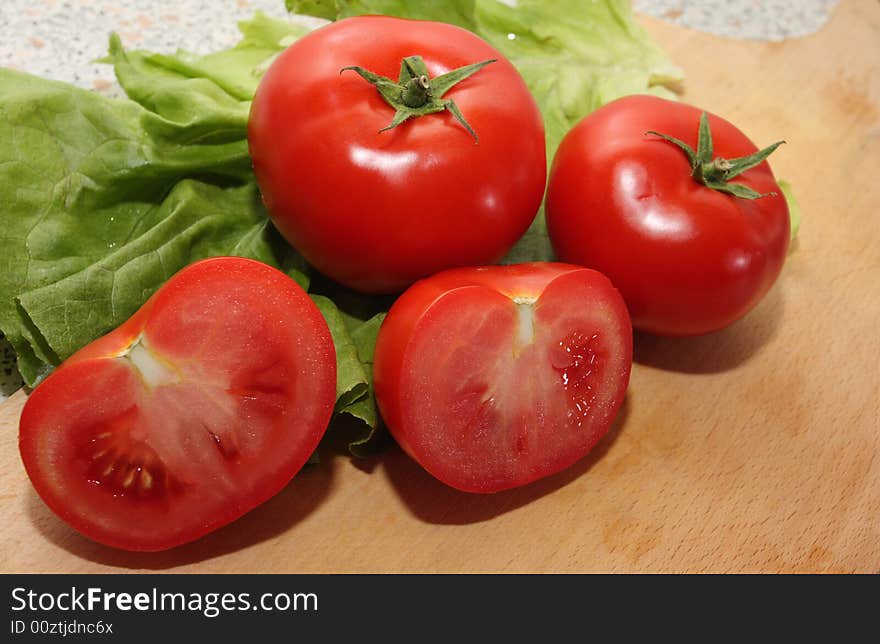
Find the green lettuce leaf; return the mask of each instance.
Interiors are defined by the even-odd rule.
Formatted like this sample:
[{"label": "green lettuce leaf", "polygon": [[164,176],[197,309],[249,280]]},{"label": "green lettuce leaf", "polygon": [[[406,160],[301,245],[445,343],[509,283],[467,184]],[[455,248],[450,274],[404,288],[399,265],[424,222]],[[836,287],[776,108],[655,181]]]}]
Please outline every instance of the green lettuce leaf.
[{"label": "green lettuce leaf", "polygon": [[[801,220],[801,209],[799,203],[796,199],[790,183],[785,180],[779,180],[778,184],[787,203],[790,219],[790,241],[794,241],[797,237],[799,231]],[[789,248],[793,248],[793,245]]]},{"label": "green lettuce leaf", "polygon": [[[253,186],[247,199],[241,192],[252,180],[245,138],[229,138],[230,120],[237,126],[241,119],[218,105],[213,123],[201,122],[195,134],[188,123],[164,118],[134,102],[110,99],[66,85],[3,69],[0,76],[0,186],[4,187],[4,207],[0,213],[0,327],[16,351],[19,371],[31,386],[75,349],[70,332],[76,328],[81,338],[92,339],[125,319],[158,284],[198,255],[230,252],[265,215],[255,216]],[[41,327],[42,313],[63,316],[72,293],[50,287],[80,272],[91,285],[96,270],[111,270],[102,260],[120,261],[122,252],[134,259],[130,246],[155,253],[162,270],[152,272],[153,284],[146,279],[112,285],[110,317],[88,316],[85,320],[54,318],[47,328]],[[202,199],[209,211],[221,213],[209,223],[190,233],[194,252],[175,252],[160,243],[184,232],[188,202],[204,194],[195,183],[221,191],[238,190],[249,207],[233,212],[218,199]],[[190,181],[188,190],[174,189],[184,178]],[[34,291],[62,299],[41,301]],[[139,290],[120,293],[121,285]],[[94,299],[89,291],[84,300]]]},{"label": "green lettuce leaf", "polygon": [[181,51],[172,56],[124,50],[117,36],[111,35],[108,58],[130,100],[113,100],[85,90],[4,69],[0,70],[0,184],[8,196],[0,215],[0,329],[16,352],[18,370],[31,387],[77,349],[123,322],[170,276],[185,265],[207,256],[238,255],[256,258],[282,269],[307,288],[309,267],[274,231],[259,198],[247,149],[246,129],[250,102],[266,63],[306,28],[259,14],[240,26],[244,38],[232,49],[200,57]]},{"label": "green lettuce leaf", "polygon": [[313,292],[312,296],[328,323],[337,352],[337,401],[335,409],[337,420],[333,426],[336,431],[344,434],[348,450],[356,456],[366,456],[373,453],[386,442],[387,434],[381,426],[372,384],[372,364],[378,330],[394,297],[389,296],[372,296],[359,293],[341,286],[316,273],[312,286]]},{"label": "green lettuce leaf", "polygon": [[187,179],[176,184],[166,198],[144,217],[155,219],[155,224],[109,254],[81,270],[55,282],[22,293],[18,298],[21,312],[46,340],[54,355],[62,360],[98,336],[108,332],[130,317],[156,289],[183,266],[202,258],[219,255],[236,255],[250,257],[278,267],[281,259],[275,254],[281,245],[273,242],[274,231],[268,228],[255,186],[251,184],[240,187],[224,188]]},{"label": "green lettuce leaf", "polygon": [[347,415],[360,423],[336,423],[335,427],[349,436],[347,443],[349,451],[356,456],[365,456],[373,453],[384,437],[379,424],[379,417],[372,385],[372,369],[373,357],[378,331],[385,314],[378,313],[363,321],[355,315],[342,312],[330,298],[312,293],[312,298],[327,322],[336,348],[337,372],[337,397],[335,413]]},{"label": "green lettuce leaf", "polygon": [[[240,108],[246,125],[247,111],[260,79],[274,56],[309,30],[306,27],[270,17],[258,11],[253,19],[237,24],[244,38],[233,48],[205,55],[196,55],[181,49],[172,56],[145,51],[124,51],[117,37],[111,37],[110,54],[102,62],[113,63],[118,80],[130,98],[159,113],[168,115],[168,107],[176,113],[182,105],[190,116],[197,118],[214,114],[213,108],[203,113],[199,107],[206,93],[221,104]],[[242,131],[237,127],[231,134],[236,137]]]},{"label": "green lettuce leaf", "polygon": [[289,12],[317,17],[329,20],[335,20],[358,15],[375,14],[389,15],[414,19],[438,21],[457,25],[472,30],[476,28],[474,12],[476,0],[445,0],[441,2],[418,0],[285,0],[285,6]]},{"label": "green lettuce leaf", "polygon": [[386,314],[379,313],[365,321],[355,323],[349,322],[350,335],[367,378],[367,391],[365,396],[343,408],[341,412],[361,421],[365,427],[348,443],[349,451],[356,456],[369,456],[388,441],[388,436],[380,422],[373,388],[372,373],[373,359],[378,332]]},{"label": "green lettuce leaf", "polygon": [[337,397],[335,410],[339,412],[367,396],[369,379],[364,365],[359,359],[357,349],[344,319],[336,305],[327,297],[320,295],[312,294],[312,298],[326,320],[331,333],[336,351],[337,373]]}]

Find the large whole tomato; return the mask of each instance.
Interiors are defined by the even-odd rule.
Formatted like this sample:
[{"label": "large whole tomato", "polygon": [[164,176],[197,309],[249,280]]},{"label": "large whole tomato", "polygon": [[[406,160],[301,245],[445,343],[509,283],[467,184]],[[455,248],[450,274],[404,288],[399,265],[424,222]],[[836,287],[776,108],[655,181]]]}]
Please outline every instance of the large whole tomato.
[{"label": "large whole tomato", "polygon": [[[746,314],[765,295],[780,273],[789,243],[789,210],[773,174],[754,144],[734,125],[709,113],[700,146],[701,110],[688,105],[648,96],[633,96],[617,100],[588,115],[568,133],[558,149],[551,172],[546,205],[547,223],[554,249],[561,260],[592,267],[606,274],[625,297],[635,328],[664,335],[694,335],[718,330]],[[697,164],[690,159],[703,155]]]},{"label": "large whole tomato", "polygon": [[327,427],[335,400],[336,371],[335,354],[329,330],[317,307],[293,280],[265,264],[241,258],[215,258],[190,265],[171,278],[137,313],[117,329],[78,351],[34,390],[21,415],[19,440],[22,459],[36,490],[50,508],[79,532],[102,543],[130,550],[160,550],[191,541],[235,519],[278,492],[307,461]]},{"label": "large whole tomato", "polygon": [[351,287],[368,292],[398,292],[417,279],[448,267],[491,263],[500,259],[526,230],[541,203],[547,175],[543,121],[534,100],[516,69],[494,48],[470,32],[448,24],[374,16],[348,18],[315,30],[286,49],[269,68],[254,97],[248,133],[255,174],[268,210],[279,231],[321,272]]},{"label": "large whole tomato", "polygon": [[400,446],[429,472],[452,487],[469,492],[493,492],[519,486],[560,471],[584,456],[607,432],[623,400],[628,383],[632,359],[632,327],[622,298],[606,277],[592,270],[566,264],[531,264],[451,269],[417,282],[394,303],[380,329],[375,350],[374,379],[377,400],[384,420]]}]

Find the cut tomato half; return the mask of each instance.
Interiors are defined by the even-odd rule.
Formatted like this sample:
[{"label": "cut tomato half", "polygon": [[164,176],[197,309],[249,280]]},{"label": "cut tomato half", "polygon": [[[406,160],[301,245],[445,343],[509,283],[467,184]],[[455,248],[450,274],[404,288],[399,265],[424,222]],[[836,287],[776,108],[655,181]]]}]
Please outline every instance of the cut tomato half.
[{"label": "cut tomato half", "polygon": [[243,515],[281,490],[307,461],[327,427],[335,401],[336,363],[330,331],[316,306],[292,279],[263,263],[241,258],[214,258],[193,264],[173,276],[128,322],[74,354],[31,393],[20,420],[20,450],[27,473],[46,504],[75,529],[98,542],[130,550],[161,550],[191,541]]},{"label": "cut tomato half", "polygon": [[493,492],[522,485],[564,469],[583,457],[607,432],[625,396],[632,363],[632,327],[623,299],[607,279],[596,271],[566,264],[524,264],[447,270],[412,286],[392,307],[379,333],[374,364],[376,395],[385,422],[400,445],[431,474],[451,486],[469,492]]}]

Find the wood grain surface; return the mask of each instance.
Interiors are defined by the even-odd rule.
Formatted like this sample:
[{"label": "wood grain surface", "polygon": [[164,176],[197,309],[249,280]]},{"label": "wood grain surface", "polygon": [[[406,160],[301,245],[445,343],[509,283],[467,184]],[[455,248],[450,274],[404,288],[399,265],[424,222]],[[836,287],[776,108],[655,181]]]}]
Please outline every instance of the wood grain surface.
[{"label": "wood grain surface", "polygon": [[756,310],[730,328],[709,336],[683,341],[636,336],[636,361],[626,402],[612,431],[585,460],[563,473],[519,490],[488,496],[466,495],[442,486],[395,448],[372,460],[358,461],[329,452],[321,465],[301,473],[283,492],[239,521],[199,541],[165,553],[131,554],[99,546],[76,534],[47,510],[26,479],[17,450],[17,421],[25,396],[20,392],[0,407],[0,568],[1,572],[136,570],[252,572],[879,572],[880,564],[880,128],[880,2],[842,1],[829,23],[817,34],[780,43],[736,42],[643,18],[653,36],[686,71],[684,99],[738,123],[760,147],[783,137],[789,142],[770,159],[777,176],[791,180],[803,210],[802,232],[777,284]]}]

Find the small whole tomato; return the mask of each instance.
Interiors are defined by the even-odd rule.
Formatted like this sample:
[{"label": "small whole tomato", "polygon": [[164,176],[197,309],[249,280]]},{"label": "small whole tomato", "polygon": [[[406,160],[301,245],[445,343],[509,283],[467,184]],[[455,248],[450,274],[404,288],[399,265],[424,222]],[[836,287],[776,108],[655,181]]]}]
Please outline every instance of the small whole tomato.
[{"label": "small whole tomato", "polygon": [[487,493],[517,487],[560,471],[585,456],[608,431],[624,398],[632,364],[632,327],[621,295],[602,274],[582,267],[555,263],[534,263],[517,265],[461,268],[444,271],[414,284],[393,304],[378,333],[373,368],[376,397],[384,421],[402,448],[437,479],[461,491]]},{"label": "small whole tomato", "polygon": [[224,256],[194,263],[174,275],[124,324],[75,353],[31,393],[20,417],[19,446],[25,468],[37,492],[50,508],[76,530],[98,542],[127,550],[156,551],[187,543],[238,518],[281,490],[307,461],[325,431],[335,403],[336,381],[335,351],[327,324],[310,298],[293,280],[274,268],[252,260]]},{"label": "small whole tomato", "polygon": [[322,273],[357,290],[375,293],[399,292],[414,281],[448,267],[492,263],[502,258],[529,226],[541,203],[546,179],[546,157],[543,121],[537,106],[519,73],[497,50],[471,32],[449,24],[364,15],[341,20],[310,32],[279,55],[260,82],[251,109],[247,135],[256,178],[269,214],[280,232]]},{"label": "small whole tomato", "polygon": [[597,269],[607,275],[624,296],[635,328],[660,335],[685,336],[717,331],[742,317],[762,299],[779,275],[787,252],[790,233],[789,209],[765,157],[780,143],[760,151],[736,126],[719,117],[686,104],[648,96],[633,96],[615,100],[584,118],[564,138],[553,161],[546,203],[547,226],[558,259]]}]

